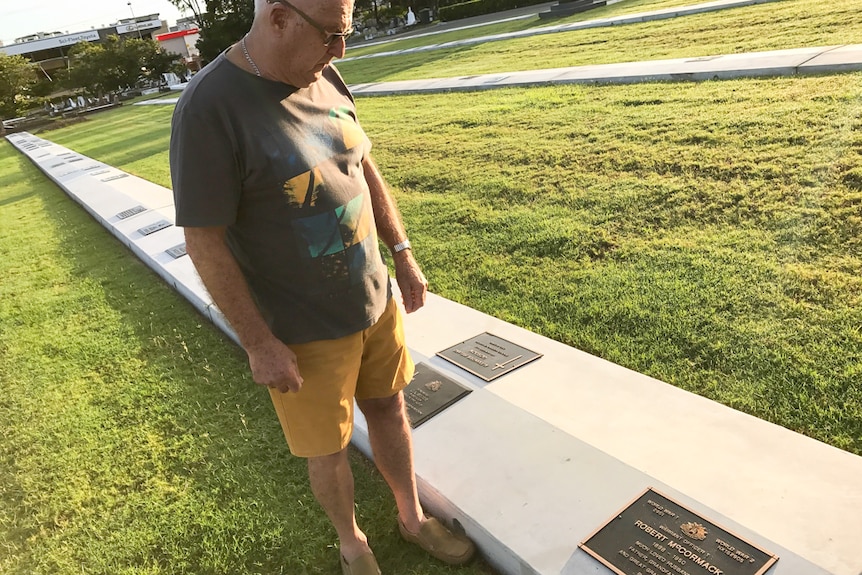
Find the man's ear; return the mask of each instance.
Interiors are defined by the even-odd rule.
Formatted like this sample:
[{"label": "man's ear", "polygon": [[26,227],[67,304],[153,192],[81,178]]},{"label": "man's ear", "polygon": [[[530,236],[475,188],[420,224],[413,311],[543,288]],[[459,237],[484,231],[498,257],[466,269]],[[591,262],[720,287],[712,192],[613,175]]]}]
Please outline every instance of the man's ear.
[{"label": "man's ear", "polygon": [[276,2],[273,2],[269,11],[268,18],[269,24],[276,30],[283,32],[287,27],[290,21],[286,7]]}]

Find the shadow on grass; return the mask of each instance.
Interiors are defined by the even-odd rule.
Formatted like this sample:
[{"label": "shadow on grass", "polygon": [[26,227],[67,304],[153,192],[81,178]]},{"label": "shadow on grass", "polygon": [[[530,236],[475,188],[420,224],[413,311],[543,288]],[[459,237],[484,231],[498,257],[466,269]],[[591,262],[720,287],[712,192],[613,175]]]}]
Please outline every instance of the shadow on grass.
[{"label": "shadow on grass", "polygon": [[[0,207],[6,206],[31,197],[34,195],[34,192],[27,192],[29,193],[20,194],[0,201]],[[0,186],[2,186],[2,180],[0,180]]]},{"label": "shadow on grass", "polygon": [[[92,140],[75,146],[75,151],[93,158],[97,158],[111,165],[120,166],[137,162],[164,153],[167,148],[170,135],[170,125],[160,121],[160,117],[148,123],[137,123],[133,126],[122,128],[118,126],[116,130],[112,130],[112,126],[102,126],[94,127]],[[63,144],[66,134],[56,134],[48,133],[41,136],[47,139]],[[119,124],[127,123],[127,119],[119,117],[114,120]]]},{"label": "shadow on grass", "polygon": [[[127,448],[139,454],[116,453],[117,461],[136,457],[140,465],[127,471],[131,476],[121,480],[121,502],[104,524],[87,526],[109,549],[115,563],[127,565],[157,564],[163,573],[241,573],[328,574],[338,572],[335,532],[314,500],[307,485],[305,460],[290,456],[267,393],[251,382],[244,353],[206,320],[57,188],[46,184],[39,195],[58,238],[57,254],[70,268],[71,276],[96,283],[104,300],[128,331],[125,341],[135,350],[133,358],[117,357],[101,366],[97,359],[90,368],[111,390],[92,385],[90,402],[106,415],[111,427],[128,429],[143,441]],[[410,565],[414,574],[450,572],[417,550],[406,546],[395,532],[395,505],[384,483],[370,462],[352,449],[351,458],[356,477],[357,519],[369,535],[384,570]],[[459,572],[465,575],[492,572],[480,562]],[[121,363],[142,363],[140,374]],[[127,540],[138,542],[126,550]]]}]

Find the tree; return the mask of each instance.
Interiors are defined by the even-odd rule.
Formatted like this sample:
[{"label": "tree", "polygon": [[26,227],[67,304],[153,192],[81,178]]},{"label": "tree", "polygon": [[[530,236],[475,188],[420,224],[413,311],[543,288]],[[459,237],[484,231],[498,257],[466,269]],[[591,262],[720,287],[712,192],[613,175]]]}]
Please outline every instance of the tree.
[{"label": "tree", "polygon": [[373,15],[373,19],[376,24],[379,20],[378,9],[378,0],[356,0],[354,7],[354,14],[366,12],[370,9]]},{"label": "tree", "polygon": [[7,118],[19,116],[32,104],[32,97],[31,90],[36,81],[36,77],[33,65],[24,57],[17,55],[10,56],[0,51],[0,116]]},{"label": "tree", "polygon": [[70,66],[68,78],[68,89],[82,89],[93,95],[99,95],[116,89],[120,86],[118,80],[120,63],[110,57],[117,51],[115,45],[119,43],[119,39],[115,36],[110,36],[106,41],[105,45],[83,42],[74,46],[70,53]]},{"label": "tree", "polygon": [[169,2],[178,8],[184,15],[186,11],[191,12],[199,28],[201,28],[203,24],[202,20],[205,10],[201,10],[201,3],[197,0],[169,0]]},{"label": "tree", "polygon": [[175,54],[167,54],[155,40],[134,38],[122,40],[115,36],[109,36],[103,44],[81,43],[76,45],[71,52],[72,61],[69,79],[71,89],[81,88],[93,95],[119,91],[135,86],[141,78],[154,78],[160,81],[162,73],[170,71],[173,63],[179,56]]},{"label": "tree", "polygon": [[254,16],[254,3],[248,0],[206,0],[207,12],[201,16],[200,38],[197,43],[197,47],[205,63],[213,60],[222,52],[242,37],[251,27]]},{"label": "tree", "polygon": [[[141,62],[141,66],[144,76],[151,80],[155,79],[161,88],[164,78],[163,74],[175,71],[177,62],[182,57],[178,54],[174,53],[168,53],[165,49],[160,47],[157,42],[151,41],[152,45],[146,46]],[[185,71],[185,65],[181,66]]]}]

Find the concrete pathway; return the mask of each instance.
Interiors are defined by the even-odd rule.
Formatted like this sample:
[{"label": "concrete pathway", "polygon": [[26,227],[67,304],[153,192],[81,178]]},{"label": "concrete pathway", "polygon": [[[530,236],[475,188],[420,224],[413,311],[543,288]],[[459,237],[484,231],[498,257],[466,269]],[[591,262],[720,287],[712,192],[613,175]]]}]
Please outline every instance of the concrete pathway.
[{"label": "concrete pathway", "polygon": [[796,49],[738,54],[572,67],[529,71],[496,73],[472,76],[359,84],[350,86],[351,91],[358,96],[478,90],[517,86],[531,86],[553,84],[633,83],[659,81],[697,81],[746,77],[790,76],[794,75],[836,73],[862,70],[862,44]]},{"label": "concrete pathway", "polygon": [[[558,84],[625,84],[661,81],[697,81],[742,78],[824,74],[862,71],[862,43],[852,45],[806,48],[762,52],[585,66],[443,78],[356,84],[349,87],[356,96],[381,96],[401,94],[483,90],[507,87]],[[134,105],[174,105],[178,98],[166,98],[140,102]]]}]

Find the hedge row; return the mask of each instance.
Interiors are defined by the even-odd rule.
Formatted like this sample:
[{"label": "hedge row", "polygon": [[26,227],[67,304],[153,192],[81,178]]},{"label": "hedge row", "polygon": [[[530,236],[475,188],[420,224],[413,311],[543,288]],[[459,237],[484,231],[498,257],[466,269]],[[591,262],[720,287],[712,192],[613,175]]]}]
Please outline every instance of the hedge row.
[{"label": "hedge row", "polygon": [[469,1],[440,7],[438,11],[438,18],[443,21],[450,21],[502,11],[520,7],[543,3],[549,0],[471,0]]}]

